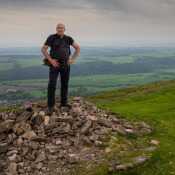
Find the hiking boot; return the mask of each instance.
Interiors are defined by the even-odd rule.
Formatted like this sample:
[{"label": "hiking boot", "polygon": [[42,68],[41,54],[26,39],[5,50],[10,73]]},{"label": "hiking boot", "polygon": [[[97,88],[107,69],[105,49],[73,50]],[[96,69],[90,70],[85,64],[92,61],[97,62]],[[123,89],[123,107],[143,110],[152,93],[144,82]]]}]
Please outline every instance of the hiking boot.
[{"label": "hiking boot", "polygon": [[48,107],[47,111],[47,115],[52,115],[52,114],[54,111],[54,107]]}]

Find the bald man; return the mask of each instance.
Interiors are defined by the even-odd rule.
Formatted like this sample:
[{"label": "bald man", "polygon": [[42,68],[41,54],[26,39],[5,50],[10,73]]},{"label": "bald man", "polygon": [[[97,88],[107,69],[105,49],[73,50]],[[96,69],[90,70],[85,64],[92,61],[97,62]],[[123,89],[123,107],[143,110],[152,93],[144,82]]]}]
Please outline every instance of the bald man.
[{"label": "bald man", "polygon": [[[49,35],[45,41],[43,47],[42,45],[41,51],[50,64],[49,65],[49,78],[48,85],[47,96],[48,114],[52,114],[54,110],[55,100],[55,93],[58,75],[60,74],[61,84],[61,90],[60,94],[61,98],[60,103],[60,107],[65,106],[69,108],[71,108],[71,106],[68,102],[68,85],[70,73],[70,64],[74,64],[77,57],[80,53],[80,47],[78,43],[74,41],[72,37],[65,34],[65,25],[62,23],[58,23],[56,27],[56,33],[52,34]],[[71,45],[74,49],[74,53],[72,55],[71,52],[70,47]],[[50,46],[50,53],[48,53],[48,49]]]}]

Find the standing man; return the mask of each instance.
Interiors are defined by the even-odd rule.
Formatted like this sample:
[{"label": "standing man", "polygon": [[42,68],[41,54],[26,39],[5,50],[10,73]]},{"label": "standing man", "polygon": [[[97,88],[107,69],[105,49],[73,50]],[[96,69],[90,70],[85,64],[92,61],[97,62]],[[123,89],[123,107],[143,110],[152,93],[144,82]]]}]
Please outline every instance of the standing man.
[{"label": "standing man", "polygon": [[[55,93],[57,82],[58,74],[60,73],[61,84],[61,88],[60,97],[61,95],[60,107],[65,106],[69,108],[71,108],[71,106],[68,102],[68,86],[70,71],[70,64],[74,63],[77,56],[79,56],[80,52],[80,47],[78,43],[76,43],[72,37],[65,34],[65,25],[62,23],[58,23],[56,27],[56,33],[49,35],[41,49],[41,51],[50,64],[49,67],[49,79],[47,93],[47,97],[48,113],[51,114],[53,113],[55,102]],[[71,52],[70,47],[71,45],[75,50],[73,54],[71,56]],[[48,53],[48,49],[50,46],[50,53]]]}]

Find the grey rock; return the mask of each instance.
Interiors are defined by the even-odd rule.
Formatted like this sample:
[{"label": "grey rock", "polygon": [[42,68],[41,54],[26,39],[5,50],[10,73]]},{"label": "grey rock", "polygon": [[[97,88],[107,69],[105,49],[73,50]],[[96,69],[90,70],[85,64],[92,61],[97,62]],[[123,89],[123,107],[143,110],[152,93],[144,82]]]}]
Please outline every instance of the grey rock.
[{"label": "grey rock", "polygon": [[17,164],[15,162],[11,162],[13,163],[10,163],[9,168],[9,175],[17,175],[18,174],[17,171]]},{"label": "grey rock", "polygon": [[40,153],[39,153],[35,161],[36,163],[44,161],[46,158],[45,152],[43,151]]},{"label": "grey rock", "polygon": [[0,133],[4,132],[8,132],[11,128],[12,129],[14,122],[14,120],[9,120],[11,119],[7,120],[3,122],[0,123]]},{"label": "grey rock", "polygon": [[92,121],[89,120],[87,121],[86,122],[81,129],[81,131],[79,131],[83,134],[87,134],[92,124]]},{"label": "grey rock", "polygon": [[8,150],[8,144],[6,143],[0,143],[0,155],[2,153],[6,153]]}]

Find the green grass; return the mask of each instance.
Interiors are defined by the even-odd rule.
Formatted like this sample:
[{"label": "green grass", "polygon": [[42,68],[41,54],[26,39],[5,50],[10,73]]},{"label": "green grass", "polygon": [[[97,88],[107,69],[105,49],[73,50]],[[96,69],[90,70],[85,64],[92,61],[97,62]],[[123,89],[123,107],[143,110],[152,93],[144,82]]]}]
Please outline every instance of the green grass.
[{"label": "green grass", "polygon": [[[136,169],[131,172],[124,174],[137,175],[175,175],[175,153],[174,149],[175,145],[175,80],[171,81],[164,81],[136,87],[110,91],[106,92],[101,92],[95,96],[91,96],[87,98],[89,100],[97,104],[98,107],[109,110],[113,112],[118,113],[124,117],[130,120],[143,120],[150,124],[155,128],[154,137],[160,141],[160,147],[150,162],[144,166]],[[122,175],[125,173],[121,173]]]}]

